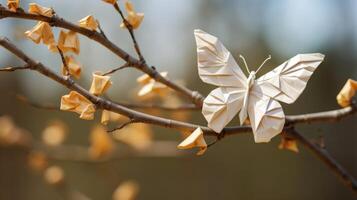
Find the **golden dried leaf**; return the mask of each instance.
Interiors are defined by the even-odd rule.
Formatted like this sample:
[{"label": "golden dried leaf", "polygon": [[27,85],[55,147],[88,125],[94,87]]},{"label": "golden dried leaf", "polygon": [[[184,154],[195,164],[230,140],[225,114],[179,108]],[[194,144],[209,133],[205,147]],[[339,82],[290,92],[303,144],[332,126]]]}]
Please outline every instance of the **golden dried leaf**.
[{"label": "golden dried leaf", "polygon": [[78,36],[76,32],[72,31],[68,31],[68,32],[61,30],[58,41],[58,46],[61,50],[64,53],[72,51],[73,52],[78,55],[80,52],[80,45]]},{"label": "golden dried leaf", "polygon": [[290,138],[282,137],[281,141],[278,147],[279,149],[283,149],[292,151],[296,153],[300,152],[299,151],[297,144],[297,141],[294,139]]},{"label": "golden dried leaf", "polygon": [[112,83],[110,80],[110,76],[102,76],[100,72],[97,72],[92,74],[93,77],[91,87],[89,91],[93,94],[98,96],[99,95],[103,94],[106,90],[108,90]]},{"label": "golden dried leaf", "polygon": [[124,116],[117,113],[106,110],[103,110],[102,112],[101,123],[105,125],[106,125],[110,122],[124,122],[124,120],[127,120],[127,117]]},{"label": "golden dried leaf", "polygon": [[114,192],[113,195],[113,200],[132,200],[136,199],[137,195],[139,191],[139,185],[134,181],[126,181],[118,186]]},{"label": "golden dried leaf", "polygon": [[[139,90],[138,95],[138,96],[142,97],[143,96],[149,95],[150,93],[154,93],[159,94],[163,92],[167,89],[167,86],[157,81],[146,74],[137,78],[137,82],[144,86]],[[168,72],[162,72],[160,73],[163,77],[167,77]]]},{"label": "golden dried leaf", "polygon": [[115,131],[113,135],[114,139],[115,139],[124,143],[140,151],[140,150],[144,150],[148,148],[152,143],[152,133],[149,125],[142,123],[138,123],[136,124],[132,124],[125,127],[117,131]]},{"label": "golden dried leaf", "polygon": [[48,23],[44,22],[38,22],[37,25],[30,30],[26,31],[25,34],[27,37],[37,44],[38,44],[42,41],[44,44],[48,45],[49,49],[53,49],[53,46],[55,46],[55,39],[52,30],[51,26]]},{"label": "golden dried leaf", "polygon": [[89,154],[93,159],[97,159],[102,158],[112,153],[114,149],[114,144],[112,139],[105,129],[105,128],[99,125],[95,126],[90,135],[90,145]]},{"label": "golden dried leaf", "polygon": [[[125,3],[125,7],[127,12],[127,16],[126,19],[130,25],[131,25],[133,29],[137,29],[140,25],[144,17],[144,13],[136,13],[134,9],[133,5],[130,1],[126,1]],[[125,24],[123,23],[119,26],[122,28],[126,28]]]},{"label": "golden dried leaf", "polygon": [[80,114],[80,119],[91,120],[94,118],[95,108],[94,104],[93,104],[87,99],[76,91],[71,91],[69,94],[62,96],[60,109],[62,110],[74,112]]},{"label": "golden dried leaf", "polygon": [[51,122],[47,127],[46,127],[42,133],[42,140],[46,145],[53,146],[57,146],[63,143],[67,135],[67,128],[65,124],[61,121],[57,121],[59,120]]},{"label": "golden dried leaf", "polygon": [[342,107],[346,107],[350,105],[351,104],[351,100],[355,94],[357,89],[357,81],[350,79],[348,79],[344,86],[341,90],[337,96],[337,100],[338,104]]},{"label": "golden dried leaf", "polygon": [[43,171],[48,165],[48,161],[47,157],[44,153],[36,151],[32,151],[28,156],[28,163],[30,168],[37,171]]},{"label": "golden dried leaf", "polygon": [[54,12],[52,8],[49,8],[41,6],[35,3],[31,3],[29,4],[29,8],[28,12],[32,14],[43,15],[43,16],[52,17]]},{"label": "golden dried leaf", "polygon": [[177,146],[178,149],[190,149],[196,147],[200,148],[196,155],[203,155],[207,149],[207,145],[204,138],[203,133],[204,132],[200,129],[202,128],[197,128],[195,131]]},{"label": "golden dried leaf", "polygon": [[62,183],[63,183],[64,179],[64,171],[58,166],[52,166],[48,168],[47,168],[44,173],[44,177],[47,183],[51,185],[58,185]]},{"label": "golden dried leaf", "polygon": [[98,28],[98,24],[96,20],[95,20],[93,16],[90,15],[78,21],[80,27],[86,28],[90,30],[96,30]]},{"label": "golden dried leaf", "polygon": [[118,0],[101,0],[107,3],[112,4],[114,5],[117,1]]},{"label": "golden dried leaf", "polygon": [[10,10],[16,12],[16,11],[19,6],[19,0],[7,0],[7,5]]},{"label": "golden dried leaf", "polygon": [[[66,55],[65,60],[69,69],[69,73],[73,76],[78,79],[80,78],[81,71],[81,67],[80,63],[79,63],[75,60],[73,56],[67,56]],[[62,63],[62,75],[66,75],[66,69]]]}]

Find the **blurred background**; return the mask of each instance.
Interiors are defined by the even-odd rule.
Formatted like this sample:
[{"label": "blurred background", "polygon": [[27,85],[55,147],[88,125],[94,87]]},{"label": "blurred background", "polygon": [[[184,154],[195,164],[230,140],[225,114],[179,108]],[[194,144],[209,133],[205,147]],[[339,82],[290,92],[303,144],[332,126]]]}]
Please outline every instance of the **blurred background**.
[{"label": "blurred background", "polygon": [[[352,0],[341,1],[325,0],[276,1],[270,0],[232,1],[198,0],[194,1],[184,0],[133,0],[136,10],[145,13],[144,21],[136,33],[137,38],[147,62],[161,71],[168,71],[170,78],[206,95],[214,88],[204,83],[198,78],[193,30],[199,28],[218,37],[238,60],[239,54],[244,55],[250,67],[254,69],[271,53],[272,58],[258,75],[262,75],[298,53],[320,52],[326,55],[325,60],[315,72],[301,97],[292,105],[283,105],[286,114],[298,114],[337,109],[336,96],[348,78],[357,79],[357,2]],[[181,133],[174,130],[150,127],[154,141],[165,141],[172,145],[166,145],[163,156],[130,156],[103,162],[80,161],[61,159],[49,159],[50,165],[57,165],[63,170],[67,187],[92,199],[112,199],[113,193],[120,184],[128,180],[134,181],[139,189],[137,199],[325,199],[355,199],[353,193],[341,183],[331,171],[308,150],[299,145],[299,154],[277,149],[281,137],[277,137],[267,144],[255,144],[251,133],[228,137],[211,147],[204,156],[196,157],[194,151],[177,150],[176,145],[182,140]],[[89,135],[94,125],[100,123],[100,111],[93,121],[80,120],[76,113],[52,111],[37,109],[16,100],[15,94],[24,95],[33,102],[59,106],[61,96],[67,94],[68,90],[35,72],[19,71],[12,73],[0,73],[0,115],[10,116],[16,125],[27,130],[35,140],[41,141],[43,131],[52,120],[62,120],[69,129],[64,145],[87,147],[90,145]],[[28,150],[6,146],[0,148],[0,199],[62,199],[61,192],[47,184],[42,175],[28,166]],[[131,54],[135,55],[130,38],[126,30],[119,28],[121,19],[111,6],[99,0],[35,0],[38,4],[48,7],[53,7],[58,15],[74,22],[88,15],[92,15],[99,20],[104,31],[112,41]],[[306,125],[300,125],[296,128],[309,138],[316,139],[323,137],[328,151],[353,175],[357,178],[357,130],[355,115],[335,124],[329,123]],[[1,19],[0,24],[0,36],[6,36],[33,57],[60,73],[61,62],[58,54],[50,53],[45,45],[37,45],[23,36],[23,32],[32,28],[36,22],[14,19]],[[81,78],[78,82],[86,88],[90,87],[92,71],[105,71],[121,65],[123,61],[101,46],[80,35],[81,53],[76,59],[83,65]],[[118,101],[144,101],[135,96],[139,87],[135,80],[142,74],[134,69],[125,69],[112,76],[113,85],[108,92],[109,97]],[[161,116],[203,124],[207,124],[198,110],[193,112],[155,113]],[[17,58],[0,48],[0,66],[21,65]],[[127,149],[127,145],[115,142],[117,150]],[[21,7],[27,10],[29,1],[21,0]],[[163,99],[146,100],[145,102],[165,102]],[[54,33],[58,38],[59,28],[53,28]],[[6,0],[1,0],[1,4],[6,5]],[[231,124],[239,123],[236,118]],[[144,150],[149,152],[153,145]],[[119,2],[123,9],[123,2]]]}]

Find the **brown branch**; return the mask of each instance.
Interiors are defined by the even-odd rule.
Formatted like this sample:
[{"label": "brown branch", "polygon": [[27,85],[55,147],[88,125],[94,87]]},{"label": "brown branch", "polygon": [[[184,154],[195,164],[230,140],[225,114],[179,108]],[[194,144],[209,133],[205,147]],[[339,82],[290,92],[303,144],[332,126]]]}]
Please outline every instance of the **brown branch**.
[{"label": "brown branch", "polygon": [[16,67],[8,67],[0,68],[0,72],[12,72],[18,70],[22,70],[31,68],[27,65],[24,66]]},{"label": "brown branch", "polygon": [[203,96],[199,93],[197,91],[193,91],[183,86],[177,84],[164,77],[159,73],[157,72],[155,68],[148,65],[133,57],[106,38],[99,32],[90,30],[76,25],[61,18],[55,15],[52,17],[48,17],[40,15],[31,14],[24,12],[14,12],[9,10],[4,7],[0,7],[0,19],[5,18],[15,18],[31,20],[48,22],[53,26],[68,29],[83,35],[99,43],[131,65],[133,67],[149,75],[149,76],[157,81],[162,83],[186,97],[188,98],[199,107],[201,107],[203,102]]},{"label": "brown branch", "polygon": [[70,70],[64,56],[62,50],[58,47],[60,46],[57,46],[58,52],[59,52],[62,63],[66,71],[66,76],[70,76]]},{"label": "brown branch", "polygon": [[198,108],[196,105],[192,104],[186,104],[178,106],[167,106],[152,104],[143,104],[133,103],[115,102],[118,104],[124,106],[128,108],[137,109],[148,109],[152,110],[153,109],[157,110],[170,111],[178,112],[183,111],[194,111],[201,110],[201,108]]},{"label": "brown branch", "polygon": [[111,133],[118,130],[122,129],[127,126],[134,123],[138,123],[140,122],[135,119],[130,119],[130,120],[122,124],[118,127],[114,128],[115,129],[109,130],[106,132]]},{"label": "brown branch", "polygon": [[341,181],[357,195],[357,181],[353,178],[354,177],[345,170],[325,149],[320,147],[320,146],[312,142],[307,138],[295,130],[291,128],[288,132],[296,138],[302,144],[310,150],[332,171],[336,174]]},{"label": "brown branch", "polygon": [[120,15],[123,21],[123,22],[129,33],[133,42],[134,46],[136,52],[139,57],[139,60],[143,63],[147,62],[145,60],[145,59],[142,54],[138,43],[135,36],[133,27],[132,26],[126,19],[117,2],[116,1],[114,5],[113,5],[115,9]]},{"label": "brown branch", "polygon": [[122,69],[130,67],[129,63],[126,63],[122,65],[121,66],[108,71],[102,74],[104,76],[106,76],[114,73],[119,70],[123,70]]}]

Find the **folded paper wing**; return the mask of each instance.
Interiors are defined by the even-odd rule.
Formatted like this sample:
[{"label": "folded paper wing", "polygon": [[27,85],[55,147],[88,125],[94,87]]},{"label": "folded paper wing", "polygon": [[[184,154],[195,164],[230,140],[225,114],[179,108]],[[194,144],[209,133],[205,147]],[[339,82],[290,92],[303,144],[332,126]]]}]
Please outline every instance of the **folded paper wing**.
[{"label": "folded paper wing", "polygon": [[277,67],[273,70],[256,80],[256,84],[260,85],[262,93],[276,100],[286,103],[291,104],[298,98],[305,88],[308,81],[315,70],[318,66],[324,59],[324,55],[319,53],[314,53],[310,54],[299,54],[290,59]]},{"label": "folded paper wing", "polygon": [[194,33],[196,41],[197,47],[198,68],[199,76],[203,82],[218,86],[225,87],[234,87],[245,88],[247,79],[241,70],[231,54],[223,45],[217,38],[201,30],[195,30]]},{"label": "folded paper wing", "polygon": [[211,92],[204,101],[202,112],[208,123],[208,127],[219,133],[234,117],[242,107],[244,94],[246,90],[246,77],[241,70],[231,54],[217,38],[201,30],[195,30],[194,32],[197,46],[198,68],[199,75],[202,81],[219,87]]},{"label": "folded paper wing", "polygon": [[221,87],[212,91],[206,98],[203,105],[202,112],[204,116],[208,122],[208,127],[212,129],[216,132],[219,133],[233,118],[242,107],[245,90],[240,90],[236,88]]},{"label": "folded paper wing", "polygon": [[253,132],[254,136],[254,139],[256,143],[264,142],[268,142],[275,136],[281,132],[284,126],[285,120],[285,116],[281,106],[278,102],[271,98],[261,93],[256,91],[257,90],[254,86],[249,96],[249,100],[248,113]]}]

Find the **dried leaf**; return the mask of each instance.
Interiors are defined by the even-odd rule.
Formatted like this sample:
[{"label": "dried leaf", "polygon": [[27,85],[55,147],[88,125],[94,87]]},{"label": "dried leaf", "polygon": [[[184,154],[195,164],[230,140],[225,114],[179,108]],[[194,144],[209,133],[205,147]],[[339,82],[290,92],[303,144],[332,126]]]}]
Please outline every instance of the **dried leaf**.
[{"label": "dried leaf", "polygon": [[51,185],[58,185],[62,183],[63,183],[64,179],[64,173],[62,169],[58,166],[50,166],[52,167],[47,168],[44,173],[44,177],[47,183]]},{"label": "dried leaf", "polygon": [[103,110],[102,113],[101,122],[103,125],[107,125],[110,122],[124,122],[124,120],[127,120],[127,117],[124,116],[117,113],[106,110]]},{"label": "dried leaf", "polygon": [[114,132],[113,137],[113,138],[126,144],[129,145],[137,150],[141,151],[147,149],[152,143],[152,133],[149,125],[141,123],[136,123],[138,124],[132,124]]},{"label": "dried leaf", "polygon": [[37,151],[32,151],[28,156],[28,164],[31,169],[38,171],[43,171],[48,165],[48,161],[47,157],[44,153]]},{"label": "dried leaf", "polygon": [[357,89],[357,81],[350,79],[348,79],[344,86],[341,90],[337,96],[337,100],[338,104],[342,107],[346,107],[350,105],[351,104],[351,100],[355,94]]},{"label": "dried leaf", "polygon": [[89,154],[93,159],[97,159],[102,158],[113,152],[114,146],[112,139],[104,128],[104,127],[97,125],[99,126],[95,126],[90,135],[90,143],[91,145],[89,150]]},{"label": "dried leaf", "polygon": [[52,30],[51,26],[48,23],[44,22],[38,22],[37,25],[30,30],[26,31],[25,34],[27,37],[37,44],[38,44],[42,41],[44,44],[48,45],[49,49],[53,49],[53,46],[55,46],[55,39]]},{"label": "dried leaf", "polygon": [[103,94],[112,84],[112,83],[110,80],[110,76],[102,76],[100,72],[97,72],[92,74],[93,77],[91,87],[89,91],[93,94],[98,96],[99,95]]},{"label": "dried leaf", "polygon": [[90,30],[96,30],[98,28],[98,24],[96,20],[95,20],[93,16],[90,15],[78,21],[80,27],[86,28]]},{"label": "dried leaf", "polygon": [[43,16],[52,17],[54,12],[52,8],[49,8],[41,6],[35,3],[31,3],[29,4],[29,8],[28,12],[32,14],[43,15]]},{"label": "dried leaf", "polygon": [[284,137],[282,137],[281,141],[278,147],[279,149],[283,149],[292,151],[296,153],[300,152],[299,151],[297,144],[297,141],[295,139]]},{"label": "dried leaf", "polygon": [[62,110],[74,112],[80,114],[80,119],[91,120],[94,118],[95,108],[94,104],[93,104],[87,99],[76,91],[71,91],[69,94],[62,96],[60,109]]},{"label": "dried leaf", "polygon": [[[73,76],[78,79],[80,78],[81,71],[81,67],[80,63],[79,63],[75,60],[73,56],[67,56],[66,55],[65,60],[69,69],[69,73]],[[62,63],[62,75],[66,75],[66,69]]]},{"label": "dried leaf", "polygon": [[[163,92],[167,89],[167,86],[157,81],[146,74],[137,78],[137,82],[144,86],[139,90],[138,95],[139,97],[145,96],[151,93],[154,93],[159,94]],[[162,72],[160,73],[163,77],[167,77],[168,72]]]},{"label": "dried leaf", "polygon": [[[137,29],[140,25],[144,17],[144,13],[136,13],[134,9],[133,5],[130,1],[126,1],[125,3],[125,7],[127,12],[127,16],[126,19],[130,25],[131,25],[133,29]],[[123,23],[119,26],[122,28],[126,28],[125,24]]]},{"label": "dried leaf", "polygon": [[16,11],[19,6],[19,0],[7,0],[7,5],[10,10],[16,12]]},{"label": "dried leaf", "polygon": [[139,191],[139,185],[134,181],[126,181],[118,186],[114,192],[113,195],[113,200],[132,200],[136,199],[136,197]]},{"label": "dried leaf", "polygon": [[73,52],[78,55],[80,52],[80,45],[78,36],[76,32],[72,31],[64,32],[66,31],[61,30],[58,41],[58,46],[61,50],[64,53],[72,51]]},{"label": "dried leaf", "polygon": [[107,3],[112,4],[114,5],[117,1],[118,0],[101,0]]},{"label": "dried leaf", "polygon": [[62,144],[65,139],[67,135],[67,128],[65,124],[61,121],[56,120],[56,121],[51,122],[44,130],[42,133],[42,140],[46,145],[53,146],[57,146]]},{"label": "dried leaf", "polygon": [[190,149],[196,147],[200,148],[196,155],[203,155],[207,149],[207,145],[206,143],[203,134],[203,130],[202,132],[201,128],[197,128],[194,132],[178,145],[178,149]]}]

